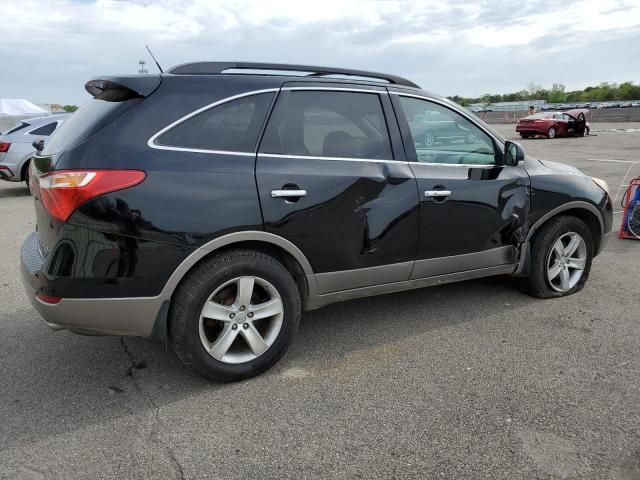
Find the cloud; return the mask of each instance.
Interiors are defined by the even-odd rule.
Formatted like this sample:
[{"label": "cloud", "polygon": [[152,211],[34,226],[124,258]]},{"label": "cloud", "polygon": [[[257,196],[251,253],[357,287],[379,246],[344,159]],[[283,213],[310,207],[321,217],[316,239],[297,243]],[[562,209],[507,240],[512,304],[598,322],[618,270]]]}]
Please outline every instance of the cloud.
[{"label": "cloud", "polygon": [[2,19],[0,97],[26,97],[38,102],[81,102],[89,97],[82,91],[85,80],[102,73],[135,73],[138,59],[150,60],[143,47],[148,42],[165,67],[194,60],[247,60],[320,64],[383,71],[406,76],[436,92],[475,95],[490,91],[520,90],[530,81],[546,84],[555,81],[578,86],[599,81],[637,79],[640,67],[636,59],[640,48],[640,4],[635,0],[590,0],[559,2],[551,0],[531,0],[523,5],[508,0],[487,2],[430,0],[416,1],[324,0],[320,2],[224,0],[20,0],[0,0]]}]

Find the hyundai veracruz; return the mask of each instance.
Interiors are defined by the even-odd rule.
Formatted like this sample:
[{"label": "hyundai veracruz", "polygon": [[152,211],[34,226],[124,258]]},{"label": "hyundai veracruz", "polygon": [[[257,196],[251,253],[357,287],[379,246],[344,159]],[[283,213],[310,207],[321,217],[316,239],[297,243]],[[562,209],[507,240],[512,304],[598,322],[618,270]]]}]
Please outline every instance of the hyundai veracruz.
[{"label": "hyundai veracruz", "polygon": [[23,281],[32,304],[51,327],[83,334],[136,335],[168,340],[187,367],[211,379],[236,380],[259,374],[277,362],[292,343],[302,312],[338,301],[505,273],[519,277],[530,295],[541,298],[559,297],[580,291],[612,225],[612,204],[605,183],[566,165],[526,157],[519,145],[506,140],[473,115],[446,99],[424,91],[412,82],[396,76],[360,71],[296,65],[205,62],[180,65],[160,75],[101,77],[87,82],[86,89],[94,97],[57,130],[32,161],[30,178],[37,217],[37,230],[26,239],[21,254]]}]

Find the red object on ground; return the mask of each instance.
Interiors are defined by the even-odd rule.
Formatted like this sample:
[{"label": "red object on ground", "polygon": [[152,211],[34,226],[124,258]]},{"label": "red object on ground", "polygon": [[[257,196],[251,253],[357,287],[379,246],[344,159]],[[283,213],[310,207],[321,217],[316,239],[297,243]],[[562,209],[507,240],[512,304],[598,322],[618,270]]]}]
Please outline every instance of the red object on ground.
[{"label": "red object on ground", "polygon": [[640,177],[635,179],[631,180],[624,194],[622,203],[624,208],[623,213],[620,229],[618,235],[620,239],[629,239],[640,240],[639,238],[632,234],[628,232],[626,228],[629,212],[629,208],[631,203],[636,196],[636,192],[640,189]]}]

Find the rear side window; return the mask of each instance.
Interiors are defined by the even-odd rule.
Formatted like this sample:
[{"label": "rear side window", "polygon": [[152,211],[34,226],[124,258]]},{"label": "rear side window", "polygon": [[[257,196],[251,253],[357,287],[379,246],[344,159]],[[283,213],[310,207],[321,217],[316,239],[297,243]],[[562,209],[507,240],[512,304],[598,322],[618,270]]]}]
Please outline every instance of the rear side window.
[{"label": "rear side window", "polygon": [[213,107],[187,119],[160,135],[154,142],[159,145],[200,150],[215,151],[254,152],[257,144],[258,138],[274,94],[269,92],[239,98]]},{"label": "rear side window", "polygon": [[52,134],[55,130],[57,125],[57,122],[53,122],[37,128],[29,132],[30,135],[41,136],[48,136]]},{"label": "rear side window", "polygon": [[378,94],[332,91],[303,91],[290,91],[279,101],[268,125],[260,151],[266,153],[302,156],[365,159],[392,159],[388,130]]},{"label": "rear side window", "polygon": [[135,99],[116,102],[101,100],[94,98],[85,104],[62,123],[50,138],[46,141],[42,155],[50,155],[71,149],[81,143],[101,129],[123,113],[141,101],[141,99]]}]

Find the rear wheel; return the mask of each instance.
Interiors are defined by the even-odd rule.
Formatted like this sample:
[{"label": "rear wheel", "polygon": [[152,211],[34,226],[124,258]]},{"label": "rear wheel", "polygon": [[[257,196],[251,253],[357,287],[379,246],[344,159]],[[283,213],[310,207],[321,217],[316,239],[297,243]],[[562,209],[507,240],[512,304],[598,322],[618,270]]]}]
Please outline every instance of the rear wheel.
[{"label": "rear wheel", "polygon": [[521,138],[526,139],[530,138],[530,134],[522,133],[520,133]]},{"label": "rear wheel", "polygon": [[556,137],[556,131],[554,127],[550,127],[547,133],[547,138],[552,139]]},{"label": "rear wheel", "polygon": [[174,349],[185,365],[201,375],[216,380],[229,381],[245,379],[260,374],[275,364],[285,353],[292,341],[299,323],[301,308],[299,291],[292,276],[280,262],[263,253],[249,250],[234,250],[206,260],[191,273],[180,286],[174,298],[170,315],[170,334]]},{"label": "rear wheel", "polygon": [[27,160],[29,161],[26,161],[22,168],[22,172],[21,177],[22,179],[26,184],[27,191],[30,193],[30,182],[29,173],[30,161],[32,160]]},{"label": "rear wheel", "polygon": [[593,254],[593,242],[591,232],[584,222],[573,216],[562,216],[553,219],[544,225],[533,241],[531,256],[531,271],[526,280],[526,290],[532,295],[539,298],[551,298],[564,296],[572,294],[582,289],[589,275]]}]

